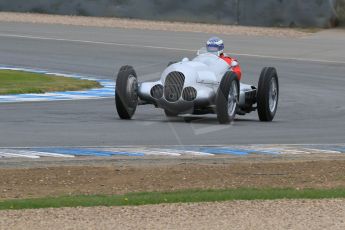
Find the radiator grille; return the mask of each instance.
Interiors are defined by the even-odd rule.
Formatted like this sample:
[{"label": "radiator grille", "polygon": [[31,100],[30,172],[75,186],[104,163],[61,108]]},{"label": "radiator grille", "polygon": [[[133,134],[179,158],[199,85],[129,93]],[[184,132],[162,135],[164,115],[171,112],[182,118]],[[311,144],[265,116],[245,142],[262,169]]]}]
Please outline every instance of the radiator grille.
[{"label": "radiator grille", "polygon": [[169,73],[167,77],[166,77],[164,89],[164,96],[168,102],[174,102],[178,100],[181,96],[182,91],[185,79],[185,76],[180,72],[175,71],[170,73]]}]

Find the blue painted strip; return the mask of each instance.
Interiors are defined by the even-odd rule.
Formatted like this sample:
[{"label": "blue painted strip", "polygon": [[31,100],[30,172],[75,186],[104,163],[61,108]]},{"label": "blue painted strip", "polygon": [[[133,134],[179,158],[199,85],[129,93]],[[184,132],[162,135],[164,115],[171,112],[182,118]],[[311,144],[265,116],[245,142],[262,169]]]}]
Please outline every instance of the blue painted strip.
[{"label": "blue painted strip", "polygon": [[266,150],[258,149],[260,150],[252,149],[251,150],[247,150],[249,154],[250,153],[254,153],[265,154],[270,154],[275,155],[280,154],[280,151],[282,150]]},{"label": "blue painted strip", "polygon": [[145,156],[145,155],[144,153],[136,152],[111,152],[110,151],[111,155],[115,155],[128,156]]},{"label": "blue painted strip", "polygon": [[[138,156],[144,156],[150,154],[150,148],[144,148],[143,152],[141,152],[135,148],[125,148],[124,150],[114,147],[114,149],[107,147],[90,148],[56,147],[36,147],[38,148],[13,149],[9,149],[11,153],[15,153],[17,149],[19,152],[27,150],[37,152],[41,152],[49,154],[63,154],[77,156],[98,156],[102,157],[119,156],[127,156],[131,157]],[[229,146],[229,147],[196,146],[182,147],[171,146],[169,147],[164,147],[164,151],[168,151],[170,148],[173,152],[177,150],[189,150],[198,152],[203,153],[207,153],[215,155],[220,155],[224,154],[229,155],[245,155],[253,153],[264,154],[279,154],[281,153],[276,151],[284,151],[284,149],[290,149],[291,151],[291,147],[287,146],[280,148],[271,148],[267,147],[267,151],[263,146],[258,146],[258,149],[255,149],[255,146],[250,146],[251,149],[245,149],[233,147]],[[327,150],[331,150],[340,152],[345,153],[345,146],[336,145],[332,146],[319,146],[313,149]],[[302,146],[296,147],[297,151],[299,149],[307,148],[307,146]],[[152,148],[152,152],[156,152],[160,150],[157,148]],[[190,153],[185,152],[186,155]],[[32,156],[29,153],[28,156]]]},{"label": "blue painted strip", "polygon": [[106,151],[90,149],[85,149],[67,148],[35,148],[31,150],[45,152],[49,153],[53,153],[66,154],[78,156],[102,156],[106,157],[118,155],[125,156],[142,156],[146,155],[144,153],[134,152],[126,152]]},{"label": "blue painted strip", "polygon": [[214,154],[223,154],[240,155],[247,155],[248,153],[248,151],[241,150],[237,149],[221,148],[200,148],[201,153],[202,152]]}]

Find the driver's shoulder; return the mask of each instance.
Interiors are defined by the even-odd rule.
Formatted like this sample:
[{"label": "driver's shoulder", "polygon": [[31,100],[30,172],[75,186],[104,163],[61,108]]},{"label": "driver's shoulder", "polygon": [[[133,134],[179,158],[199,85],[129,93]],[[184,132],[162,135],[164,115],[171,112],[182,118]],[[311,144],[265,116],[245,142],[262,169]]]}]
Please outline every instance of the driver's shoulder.
[{"label": "driver's shoulder", "polygon": [[220,57],[224,59],[231,60],[231,61],[236,60],[229,55],[230,54],[224,53],[223,53]]},{"label": "driver's shoulder", "polygon": [[228,54],[227,53],[223,53],[221,57],[224,59],[231,60],[232,62],[236,62],[238,65],[238,60],[237,59],[232,57]]},{"label": "driver's shoulder", "polygon": [[231,56],[227,53],[222,53],[222,57],[227,58],[231,58]]}]

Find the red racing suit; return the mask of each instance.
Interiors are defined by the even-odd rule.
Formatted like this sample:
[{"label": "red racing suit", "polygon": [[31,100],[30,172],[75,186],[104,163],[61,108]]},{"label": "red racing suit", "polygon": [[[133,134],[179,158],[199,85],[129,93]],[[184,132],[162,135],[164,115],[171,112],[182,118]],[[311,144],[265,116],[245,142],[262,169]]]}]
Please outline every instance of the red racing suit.
[{"label": "red racing suit", "polygon": [[232,71],[237,74],[238,78],[238,80],[241,80],[242,74],[242,72],[239,64],[237,60],[232,58],[226,54],[222,53],[219,57],[228,63],[231,68]]}]

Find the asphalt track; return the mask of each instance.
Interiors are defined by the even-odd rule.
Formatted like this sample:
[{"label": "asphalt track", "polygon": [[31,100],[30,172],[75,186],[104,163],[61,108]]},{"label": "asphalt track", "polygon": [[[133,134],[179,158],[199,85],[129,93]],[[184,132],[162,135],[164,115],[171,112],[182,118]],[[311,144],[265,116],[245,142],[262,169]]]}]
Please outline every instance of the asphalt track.
[{"label": "asphalt track", "polygon": [[[133,121],[123,121],[117,117],[113,99],[47,102],[35,102],[0,104],[0,147],[65,146],[114,146],[137,145],[179,145],[284,144],[345,143],[345,31],[326,31],[308,37],[295,39],[240,36],[222,36],[226,43],[226,47],[238,57],[244,72],[243,82],[256,85],[261,68],[265,66],[274,66],[278,69],[280,80],[280,101],[276,119],[271,123],[259,122],[256,112],[244,117],[238,116],[233,125],[219,125],[214,115],[188,124],[181,119],[169,122],[164,116],[162,111],[149,106],[139,107]],[[127,64],[133,65],[137,71],[140,80],[149,80],[156,79],[169,61],[177,60],[185,56],[193,58],[193,51],[201,47],[210,34],[196,33],[138,30],[15,23],[0,23],[0,65],[46,69],[53,71],[91,75],[103,79],[111,79],[121,66]]]}]

